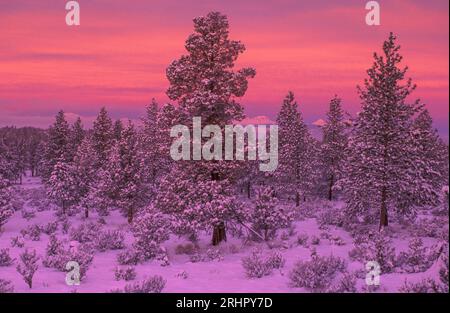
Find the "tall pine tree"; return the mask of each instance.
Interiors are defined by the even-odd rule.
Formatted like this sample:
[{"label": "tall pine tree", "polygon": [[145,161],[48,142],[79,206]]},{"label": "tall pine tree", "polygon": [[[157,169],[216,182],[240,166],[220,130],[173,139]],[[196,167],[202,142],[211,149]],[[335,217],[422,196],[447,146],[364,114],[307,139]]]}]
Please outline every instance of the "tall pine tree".
[{"label": "tall pine tree", "polygon": [[404,79],[408,68],[399,67],[403,57],[399,54],[400,46],[396,44],[396,37],[391,33],[388,39],[383,43],[383,55],[374,54],[374,64],[367,72],[368,76],[363,87],[357,86],[362,103],[362,109],[355,120],[353,129],[349,141],[348,157],[345,170],[346,177],[343,182],[347,205],[347,212],[350,217],[370,217],[379,212],[379,223],[380,229],[388,225],[388,211],[397,210],[407,213],[411,210],[413,202],[410,196],[414,178],[411,174],[409,169],[413,167],[414,158],[411,153],[410,136],[413,117],[420,107],[419,100],[410,103],[406,100],[416,86],[412,84],[411,79]]},{"label": "tall pine tree", "polygon": [[414,177],[414,188],[411,197],[415,199],[416,204],[422,206],[427,205],[436,206],[440,200],[442,187],[447,184],[447,176],[445,176],[445,164],[448,160],[445,153],[443,153],[445,145],[438,135],[437,130],[433,128],[431,116],[425,108],[417,117],[414,121],[412,128],[411,144],[412,148],[411,154],[414,159],[413,165],[410,169],[410,175]]},{"label": "tall pine tree", "polygon": [[[170,99],[179,102],[180,123],[191,126],[193,117],[201,117],[203,125],[211,124],[217,125],[223,129],[224,125],[243,119],[243,107],[235,100],[244,95],[247,89],[249,79],[255,75],[255,70],[251,68],[244,68],[237,71],[233,70],[235,62],[240,54],[244,52],[245,48],[241,42],[229,40],[229,24],[226,16],[216,12],[211,12],[207,16],[194,19],[194,33],[190,35],[185,44],[188,54],[173,62],[167,69],[167,75],[170,85],[167,93]],[[225,222],[233,217],[235,206],[232,186],[237,168],[236,162],[213,160],[215,161],[176,162],[171,171],[161,185],[158,201],[160,208],[169,212],[181,223],[190,223],[194,230],[213,228],[213,233],[212,243],[215,245],[226,239]]]},{"label": "tall pine tree", "polygon": [[113,127],[111,118],[108,115],[106,108],[102,107],[93,125],[93,130],[92,139],[93,145],[97,155],[97,159],[99,163],[99,167],[103,167],[108,159],[110,149],[112,148],[114,137]]},{"label": "tall pine tree", "polygon": [[341,106],[341,99],[335,96],[330,103],[326,121],[322,128],[323,138],[322,136],[321,154],[322,158],[321,163],[327,187],[327,196],[330,201],[333,199],[333,188],[336,182],[340,179],[341,175],[344,155],[343,152],[345,150],[347,143],[346,127],[344,119],[344,113]]},{"label": "tall pine tree", "polygon": [[284,100],[280,111],[277,117],[277,122],[279,129],[279,165],[276,174],[283,192],[295,197],[296,206],[299,206],[301,198],[306,199],[306,197],[312,193],[317,177],[317,168],[316,164],[317,152],[315,148],[317,145],[310,134],[301,114],[298,109],[298,105],[292,92],[289,92]]},{"label": "tall pine tree", "polygon": [[41,171],[42,177],[45,182],[49,179],[55,165],[59,162],[66,162],[70,157],[70,130],[69,125],[65,118],[64,111],[59,111],[56,117],[55,123],[49,128],[48,133],[48,139],[46,143],[45,148],[43,164]]}]

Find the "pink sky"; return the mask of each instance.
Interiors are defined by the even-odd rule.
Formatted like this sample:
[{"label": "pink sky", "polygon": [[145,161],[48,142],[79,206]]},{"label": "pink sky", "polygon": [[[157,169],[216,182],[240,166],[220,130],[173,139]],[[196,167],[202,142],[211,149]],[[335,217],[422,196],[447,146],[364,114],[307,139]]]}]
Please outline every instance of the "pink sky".
[{"label": "pink sky", "polygon": [[426,103],[442,136],[448,139],[449,87],[449,1],[391,0],[379,1],[381,8],[381,26],[369,27],[364,23],[366,1],[238,0],[185,0],[181,1],[163,0],[80,0],[81,12],[81,27],[68,27],[65,23],[65,0],[0,0],[0,125],[17,125],[48,126],[57,110],[62,109],[74,116],[81,115],[88,125],[101,106],[106,106],[115,118],[137,118],[143,114],[145,106],[153,96],[161,103],[168,101],[164,91],[169,87],[164,71],[170,62],[184,53],[184,41],[193,30],[192,19],[213,10],[228,14],[231,28],[230,38],[243,41],[247,49],[238,62],[238,66],[254,66],[258,74],[250,83],[246,96],[241,100],[249,117],[262,116],[274,119],[284,96],[289,89],[295,93],[306,120],[310,123],[324,116],[329,100],[336,94],[343,98],[344,107],[351,113],[357,112],[360,106],[355,87],[363,82],[366,69],[371,66],[373,51],[380,51],[382,43],[391,30],[398,35],[406,65],[410,67],[409,75],[419,85],[415,95]]}]

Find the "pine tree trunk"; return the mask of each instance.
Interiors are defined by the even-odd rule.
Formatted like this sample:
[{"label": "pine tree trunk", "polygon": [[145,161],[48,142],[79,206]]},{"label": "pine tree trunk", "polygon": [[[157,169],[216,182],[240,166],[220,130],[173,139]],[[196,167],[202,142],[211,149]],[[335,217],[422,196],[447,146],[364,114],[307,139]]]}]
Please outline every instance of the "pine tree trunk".
[{"label": "pine tree trunk", "polygon": [[334,175],[331,175],[329,184],[328,195],[328,200],[331,201],[332,201],[332,189],[334,182]]},{"label": "pine tree trunk", "polygon": [[214,226],[212,240],[212,244],[215,246],[219,244],[219,243],[223,241],[227,241],[226,234],[225,226],[224,222],[220,222],[219,224]]},{"label": "pine tree trunk", "polygon": [[295,198],[296,206],[297,207],[299,207],[300,203],[300,196],[298,191],[297,190]]},{"label": "pine tree trunk", "polygon": [[247,183],[247,196],[249,200],[251,197],[251,184],[249,180]]},{"label": "pine tree trunk", "polygon": [[86,206],[85,211],[85,218],[87,219],[89,216],[89,210]]},{"label": "pine tree trunk", "polygon": [[385,194],[387,193],[385,185],[382,189],[381,201],[380,216],[380,221],[379,230],[381,230],[383,228],[388,226],[388,215],[386,201],[387,195]]}]

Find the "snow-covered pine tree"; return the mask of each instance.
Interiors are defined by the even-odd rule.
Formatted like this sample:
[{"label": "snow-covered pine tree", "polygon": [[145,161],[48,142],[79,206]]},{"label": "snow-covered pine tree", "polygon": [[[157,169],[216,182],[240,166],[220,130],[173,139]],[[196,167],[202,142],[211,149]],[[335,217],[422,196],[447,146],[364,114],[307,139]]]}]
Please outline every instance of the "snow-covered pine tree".
[{"label": "snow-covered pine tree", "polygon": [[64,215],[68,207],[76,203],[78,203],[79,199],[78,182],[78,176],[75,168],[72,163],[68,163],[62,160],[57,162],[51,174],[47,184],[48,188],[47,194],[50,199],[53,199],[62,209]]},{"label": "snow-covered pine tree", "polygon": [[346,125],[344,119],[344,113],[341,104],[341,99],[335,96],[330,103],[326,121],[322,128],[321,162],[324,177],[327,187],[327,196],[330,201],[333,199],[333,188],[335,183],[340,179],[342,168],[344,155],[343,152],[346,148],[347,142]]},{"label": "snow-covered pine tree", "polygon": [[316,149],[317,145],[310,134],[301,114],[298,110],[298,105],[292,92],[289,92],[284,100],[280,111],[277,117],[277,122],[279,129],[279,163],[276,175],[283,191],[295,196],[296,205],[299,206],[301,196],[305,199],[307,195],[311,194],[317,178],[317,153]]},{"label": "snow-covered pine tree", "polygon": [[106,165],[108,158],[109,152],[112,147],[114,140],[114,135],[112,121],[107,112],[106,108],[102,107],[93,125],[92,142],[97,155],[98,167],[100,168]]},{"label": "snow-covered pine tree", "polygon": [[168,173],[173,162],[172,158],[170,156],[170,148],[173,139],[170,135],[170,131],[172,127],[177,124],[180,119],[178,111],[173,104],[167,103],[161,107],[158,113],[157,120],[157,128],[158,132],[156,138],[157,145],[156,146],[158,156],[156,164],[157,171],[156,176],[160,177]]},{"label": "snow-covered pine tree", "polygon": [[[243,107],[235,100],[245,94],[248,84],[248,78],[255,76],[255,70],[251,68],[244,68],[237,71],[233,71],[234,64],[240,54],[244,52],[245,48],[241,42],[229,40],[229,24],[226,16],[216,12],[211,12],[207,16],[194,19],[194,33],[190,35],[185,44],[188,54],[173,62],[167,69],[167,77],[170,83],[167,94],[171,100],[177,100],[179,104],[180,123],[188,126],[192,125],[192,117],[201,117],[203,125],[210,124],[217,125],[222,128],[226,125],[243,118]],[[161,185],[157,203],[164,204],[160,208],[177,216],[180,222],[198,229],[214,228],[212,242],[214,246],[226,238],[225,221],[234,215],[235,204],[231,186],[234,180],[234,173],[238,168],[237,162],[217,160],[213,161],[178,161]],[[182,192],[174,194],[178,190]]]},{"label": "snow-covered pine tree", "polygon": [[96,154],[90,137],[85,137],[78,148],[74,158],[74,165],[75,169],[74,174],[78,177],[76,177],[78,184],[77,190],[80,203],[85,210],[85,217],[89,218],[89,209],[93,207],[96,202],[92,197],[95,194],[98,187],[98,179],[96,166],[97,164]]},{"label": "snow-covered pine tree", "polygon": [[142,201],[145,192],[143,182],[143,172],[142,174],[143,162],[142,154],[138,148],[138,137],[133,124],[129,121],[122,132],[121,140],[114,145],[111,151],[106,170],[109,176],[106,182],[107,192],[111,199],[116,203],[119,208],[123,209],[128,219],[128,223],[132,223],[136,210],[143,204]]},{"label": "snow-covered pine tree", "polygon": [[53,170],[57,162],[64,162],[68,161],[69,154],[70,148],[70,130],[69,125],[65,118],[64,112],[62,110],[57,113],[55,123],[48,129],[48,139],[45,146],[43,165],[41,169],[41,174],[44,181],[47,182],[50,177]]},{"label": "snow-covered pine tree", "polygon": [[78,117],[72,126],[70,131],[69,140],[69,147],[70,145],[68,161],[72,161],[76,153],[79,146],[83,140],[85,135],[85,130],[83,129],[83,125],[80,117]]},{"label": "snow-covered pine tree", "polygon": [[157,256],[161,249],[160,244],[169,239],[170,231],[170,221],[166,216],[151,206],[149,206],[139,213],[132,225],[132,231],[135,238],[134,248],[135,248],[141,259],[146,260]]},{"label": "snow-covered pine tree", "polygon": [[14,212],[11,202],[11,193],[9,187],[10,185],[8,181],[2,177],[2,175],[0,172],[0,231],[2,227],[13,214]]},{"label": "snow-covered pine tree", "polygon": [[289,226],[293,219],[291,212],[285,210],[282,206],[278,205],[278,202],[275,196],[275,190],[271,187],[264,187],[257,190],[257,196],[254,209],[251,214],[251,220],[253,223],[253,229],[262,234],[263,238],[267,241],[274,237],[276,234],[276,230],[282,228]]},{"label": "snow-covered pine tree", "polygon": [[143,151],[144,159],[144,164],[145,168],[143,172],[145,173],[145,179],[146,183],[154,185],[159,167],[158,161],[160,157],[158,143],[158,132],[159,132],[157,123],[159,111],[158,105],[155,99],[152,99],[152,102],[146,108],[146,114],[143,120],[143,127],[140,141],[142,146],[141,149]]},{"label": "snow-covered pine tree", "polygon": [[20,254],[20,260],[21,262],[17,265],[16,269],[22,276],[25,282],[26,282],[30,289],[32,288],[33,278],[34,275],[38,268],[38,262],[39,258],[37,255],[36,250],[30,250],[26,249],[23,253]]},{"label": "snow-covered pine tree", "polygon": [[410,78],[405,81],[405,75],[408,68],[400,68],[402,57],[399,52],[400,47],[396,43],[396,37],[391,33],[389,37],[383,44],[383,55],[374,54],[374,64],[367,72],[368,76],[363,87],[358,87],[359,94],[362,101],[362,109],[354,121],[354,125],[350,136],[343,185],[347,206],[346,210],[349,218],[373,216],[378,210],[380,218],[380,229],[388,225],[388,211],[393,210],[401,210],[405,212],[410,210],[413,202],[410,196],[414,178],[410,173],[414,160],[411,153],[410,136],[413,115],[420,109],[419,101],[408,103],[407,98],[415,88]]},{"label": "snow-covered pine tree", "polygon": [[413,165],[410,169],[410,174],[413,178],[414,188],[410,196],[415,199],[415,204],[421,206],[427,205],[434,206],[438,205],[441,197],[441,191],[443,186],[448,184],[445,174],[445,164],[448,160],[443,152],[443,148],[445,145],[439,136],[436,129],[433,128],[431,116],[426,109],[423,109],[414,121],[411,133],[411,145],[412,149],[411,153],[414,160]]},{"label": "snow-covered pine tree", "polygon": [[123,130],[123,124],[121,120],[119,119],[117,119],[114,123],[113,128],[114,138],[117,142],[118,141],[121,139],[121,134]]}]

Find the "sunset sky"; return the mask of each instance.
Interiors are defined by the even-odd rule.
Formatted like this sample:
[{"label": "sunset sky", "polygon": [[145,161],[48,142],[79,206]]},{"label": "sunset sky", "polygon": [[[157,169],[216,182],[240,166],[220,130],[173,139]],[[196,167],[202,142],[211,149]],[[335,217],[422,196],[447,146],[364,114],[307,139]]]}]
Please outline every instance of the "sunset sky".
[{"label": "sunset sky", "polygon": [[154,97],[160,104],[169,101],[165,94],[168,84],[165,74],[166,67],[185,52],[184,41],[193,30],[192,19],[212,11],[220,11],[228,16],[230,24],[230,39],[241,40],[248,50],[240,57],[237,66],[253,66],[258,74],[250,82],[248,92],[241,100],[249,117],[266,116],[273,120],[287,91],[293,90],[306,120],[310,124],[324,116],[330,99],[336,94],[343,98],[344,109],[353,114],[359,110],[360,105],[355,86],[362,83],[371,64],[373,52],[381,50],[382,43],[391,30],[397,34],[404,58],[404,64],[410,67],[409,75],[419,87],[411,99],[418,97],[426,104],[442,137],[448,140],[449,86],[449,1],[393,0],[381,0],[381,26],[366,26],[365,21],[365,1],[357,0],[329,1],[280,0],[79,0],[81,11],[81,25],[69,27],[65,23],[65,0],[0,0],[0,126],[11,125],[48,127],[59,108],[66,111],[69,117],[81,116],[88,127],[101,106],[106,106],[114,118],[127,118],[136,119],[143,115],[145,106]]}]

